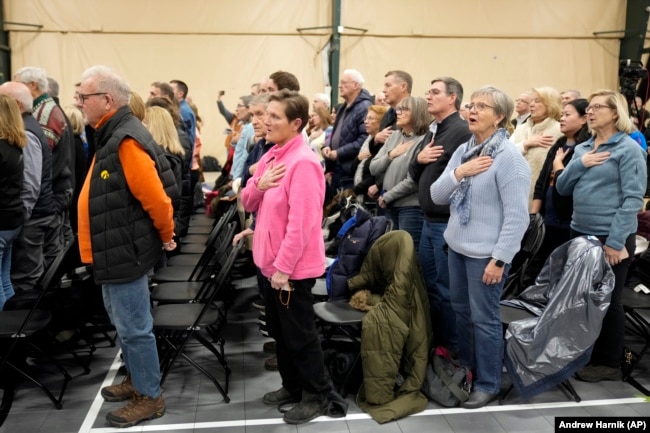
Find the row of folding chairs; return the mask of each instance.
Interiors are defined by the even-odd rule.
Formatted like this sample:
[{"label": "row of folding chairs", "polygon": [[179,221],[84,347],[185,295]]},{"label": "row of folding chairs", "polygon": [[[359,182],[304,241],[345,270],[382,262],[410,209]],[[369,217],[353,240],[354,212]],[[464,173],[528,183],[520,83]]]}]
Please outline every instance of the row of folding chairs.
[{"label": "row of folding chairs", "polygon": [[[215,386],[222,396],[225,402],[229,402],[228,389],[231,370],[228,365],[224,349],[225,341],[220,332],[227,321],[227,311],[233,301],[234,289],[232,282],[232,271],[242,247],[242,241],[234,245],[232,241],[238,227],[236,220],[236,207],[232,204],[217,220],[206,218],[196,218],[197,226],[190,224],[190,234],[180,241],[181,254],[170,258],[166,266],[156,271],[152,277],[151,298],[154,305],[153,311],[154,329],[157,337],[161,367],[161,383],[165,382],[180,357],[207,377]],[[203,365],[192,357],[192,351],[188,350],[192,341],[197,342],[213,354],[216,365],[220,366],[226,376],[223,385],[210,368]]]}]

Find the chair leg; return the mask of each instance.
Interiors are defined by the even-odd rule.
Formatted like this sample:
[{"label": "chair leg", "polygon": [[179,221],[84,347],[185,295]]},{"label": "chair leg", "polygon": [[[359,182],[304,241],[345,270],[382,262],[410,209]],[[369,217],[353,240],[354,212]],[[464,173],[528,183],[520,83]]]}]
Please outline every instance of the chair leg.
[{"label": "chair leg", "polygon": [[14,400],[15,394],[15,384],[9,379],[4,387],[2,401],[0,404],[0,427],[4,423],[11,409]]},{"label": "chair leg", "polygon": [[[161,383],[161,387],[166,379],[173,364],[178,357],[181,356],[209,379],[211,380],[223,397],[225,402],[229,403],[230,399],[226,391],[216,379],[209,372],[183,352],[183,350],[186,346],[189,338],[193,333],[189,332],[188,335],[184,336],[181,345],[176,345],[167,337],[163,335],[161,337],[169,346],[169,351],[172,352],[170,356],[164,355],[168,360],[166,365],[161,367],[162,372]],[[225,373],[228,381],[229,370]]]},{"label": "chair leg", "polygon": [[625,363],[623,369],[623,381],[630,383],[634,387],[645,395],[650,397],[650,391],[644,386],[640,384],[637,380],[632,377],[632,373],[650,348],[650,324],[637,312],[632,308],[624,307],[626,318],[626,326],[630,332],[642,338],[644,342],[643,348],[637,353],[631,350],[627,349],[625,353]]},{"label": "chair leg", "polygon": [[47,387],[24,371],[19,368],[9,361],[7,361],[6,365],[14,369],[18,373],[33,383],[41,389],[46,395],[50,399],[57,409],[62,409],[61,399],[64,392],[67,386],[68,381],[70,380],[70,376],[64,378],[64,383],[57,399]]},{"label": "chair leg", "polygon": [[569,380],[566,380],[559,385],[560,387],[567,396],[568,397],[573,399],[577,403],[581,402],[581,398],[577,393],[575,389]]},{"label": "chair leg", "polygon": [[229,383],[229,378],[231,374],[231,371],[223,354],[218,350],[204,337],[197,332],[194,336],[198,341],[212,353],[214,354],[218,361],[225,370],[226,378],[225,391],[227,394]]},{"label": "chair leg", "polygon": [[502,405],[509,396],[514,388],[515,387],[511,384],[506,391],[502,393],[499,399],[499,405]]}]

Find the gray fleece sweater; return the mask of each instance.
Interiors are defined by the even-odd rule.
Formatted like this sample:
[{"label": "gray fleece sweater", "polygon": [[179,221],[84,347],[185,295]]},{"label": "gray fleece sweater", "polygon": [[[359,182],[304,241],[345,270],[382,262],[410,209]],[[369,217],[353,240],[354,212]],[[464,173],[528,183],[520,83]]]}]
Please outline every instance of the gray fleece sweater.
[{"label": "gray fleece sweater", "polygon": [[412,140],[415,142],[408,151],[392,160],[388,157],[388,153],[400,144],[404,138],[404,136],[401,131],[395,131],[388,139],[384,145],[370,163],[370,173],[376,177],[383,177],[384,200],[388,206],[393,207],[420,206],[417,194],[418,184],[413,180],[409,174],[409,167],[419,148],[419,144],[425,135],[416,135],[405,140]]},{"label": "gray fleece sweater", "polygon": [[[509,264],[520,248],[521,240],[529,225],[528,196],[531,180],[531,168],[512,142],[506,140],[494,157],[493,163],[488,170],[472,177],[470,196],[470,213],[469,222],[465,225],[461,224],[456,209],[451,205],[449,224],[443,236],[451,249],[460,254],[474,258],[484,258],[493,257]],[[455,177],[454,171],[461,163],[461,157],[467,151],[468,142],[459,147],[453,155],[444,172],[431,187],[431,198],[435,204],[449,204],[451,196],[459,184]]]}]

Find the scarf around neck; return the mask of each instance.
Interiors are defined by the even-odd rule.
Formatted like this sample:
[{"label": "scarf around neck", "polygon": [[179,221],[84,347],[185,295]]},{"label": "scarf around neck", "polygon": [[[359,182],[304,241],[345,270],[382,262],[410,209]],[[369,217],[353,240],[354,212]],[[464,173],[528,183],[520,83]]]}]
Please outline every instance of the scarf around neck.
[{"label": "scarf around neck", "polygon": [[[508,137],[507,131],[503,128],[500,128],[495,132],[482,143],[477,143],[475,135],[472,135],[468,143],[467,149],[461,158],[461,164],[466,162],[477,156],[488,156],[493,158]],[[459,219],[462,225],[466,225],[469,221],[470,217],[471,186],[472,176],[467,176],[462,179],[450,198],[450,203],[459,215]]]}]

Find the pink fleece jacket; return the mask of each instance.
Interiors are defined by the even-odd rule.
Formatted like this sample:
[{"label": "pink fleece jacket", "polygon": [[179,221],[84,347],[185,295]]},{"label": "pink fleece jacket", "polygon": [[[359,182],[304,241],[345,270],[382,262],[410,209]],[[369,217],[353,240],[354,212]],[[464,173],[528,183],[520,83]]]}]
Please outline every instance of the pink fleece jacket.
[{"label": "pink fleece jacket", "polygon": [[[262,157],[254,175],[249,179],[241,194],[241,198],[244,208],[250,212],[257,212],[253,242],[253,256],[255,264],[260,268],[264,276],[269,277],[279,270],[289,275],[290,279],[296,280],[319,277],[325,272],[325,250],[321,227],[325,185],[324,174],[315,154],[304,142],[302,135],[298,135],[281,147],[274,146]],[[279,186],[261,192],[256,186],[268,166],[284,163],[286,167],[285,175],[279,182]]]}]

